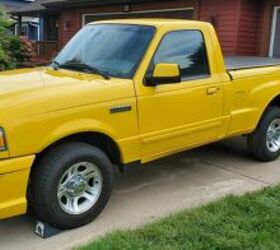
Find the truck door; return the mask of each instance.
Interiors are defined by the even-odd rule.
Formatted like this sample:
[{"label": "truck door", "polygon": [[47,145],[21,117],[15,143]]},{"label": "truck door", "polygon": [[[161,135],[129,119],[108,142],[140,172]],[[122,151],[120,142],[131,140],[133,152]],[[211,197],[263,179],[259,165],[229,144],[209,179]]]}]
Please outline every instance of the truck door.
[{"label": "truck door", "polygon": [[207,54],[207,47],[205,43],[204,36],[201,31],[195,30],[168,31],[163,37],[153,57],[147,74],[153,73],[154,66],[160,63],[172,63],[179,64],[181,73],[182,83],[158,85],[154,87],[146,86],[138,89],[138,98],[139,120],[140,138],[142,149],[142,161],[144,162],[155,159],[186,148],[217,140],[221,135],[223,107],[223,86],[218,77],[211,73],[213,68],[209,62],[209,57]]}]

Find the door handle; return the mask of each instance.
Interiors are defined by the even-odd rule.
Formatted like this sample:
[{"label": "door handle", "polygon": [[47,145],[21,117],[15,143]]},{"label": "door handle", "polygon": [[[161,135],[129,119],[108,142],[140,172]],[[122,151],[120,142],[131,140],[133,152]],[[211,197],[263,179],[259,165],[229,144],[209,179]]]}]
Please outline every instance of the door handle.
[{"label": "door handle", "polygon": [[216,87],[210,87],[212,88],[208,88],[207,91],[207,95],[214,95],[218,94],[218,93],[220,90],[220,88]]}]

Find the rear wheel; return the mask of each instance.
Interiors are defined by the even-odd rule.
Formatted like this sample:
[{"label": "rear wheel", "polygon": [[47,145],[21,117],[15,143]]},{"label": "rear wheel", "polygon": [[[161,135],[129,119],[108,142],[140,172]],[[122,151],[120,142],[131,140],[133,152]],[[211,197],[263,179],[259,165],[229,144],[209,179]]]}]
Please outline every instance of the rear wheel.
[{"label": "rear wheel", "polygon": [[113,175],[113,171],[111,163],[106,155],[97,148],[87,144],[75,142],[59,145],[54,148],[45,155],[36,167],[32,176],[31,183],[31,191],[30,200],[32,207],[39,219],[59,229],[72,229],[86,224],[90,222],[100,214],[106,205],[112,191]]},{"label": "rear wheel", "polygon": [[253,157],[259,160],[264,161],[272,161],[278,158],[280,154],[280,108],[276,107],[269,107],[266,111],[257,128],[254,133],[248,136],[248,144],[249,150]]}]

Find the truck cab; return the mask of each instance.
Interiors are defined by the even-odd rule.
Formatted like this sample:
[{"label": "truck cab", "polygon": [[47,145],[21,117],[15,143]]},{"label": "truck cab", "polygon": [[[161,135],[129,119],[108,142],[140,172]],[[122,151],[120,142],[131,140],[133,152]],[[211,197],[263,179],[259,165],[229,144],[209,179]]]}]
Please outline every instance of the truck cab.
[{"label": "truck cab", "polygon": [[[141,160],[144,162],[152,160],[180,150],[194,147],[209,142],[218,140],[226,135],[230,117],[230,113],[225,114],[224,90],[226,83],[230,83],[230,78],[226,72],[219,43],[215,40],[216,36],[214,29],[209,24],[189,21],[187,27],[184,21],[171,22],[167,20],[161,23],[158,28],[157,35],[149,49],[141,67],[135,78],[136,93],[138,105],[139,122],[141,146]],[[179,67],[179,72],[180,80],[176,82],[170,83],[170,80],[163,83],[159,81],[154,84],[147,81],[153,72],[157,71],[164,75],[173,65]]]}]

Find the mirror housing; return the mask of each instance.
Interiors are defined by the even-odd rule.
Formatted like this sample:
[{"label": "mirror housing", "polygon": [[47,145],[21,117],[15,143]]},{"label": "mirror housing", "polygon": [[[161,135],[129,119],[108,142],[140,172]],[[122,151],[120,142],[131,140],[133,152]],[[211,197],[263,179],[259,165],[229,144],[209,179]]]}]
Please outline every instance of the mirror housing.
[{"label": "mirror housing", "polygon": [[163,84],[171,84],[180,83],[181,81],[180,68],[178,64],[167,64],[163,63],[161,64],[157,64],[154,69],[153,74],[151,77],[147,77],[146,80],[148,86],[155,86]]}]

